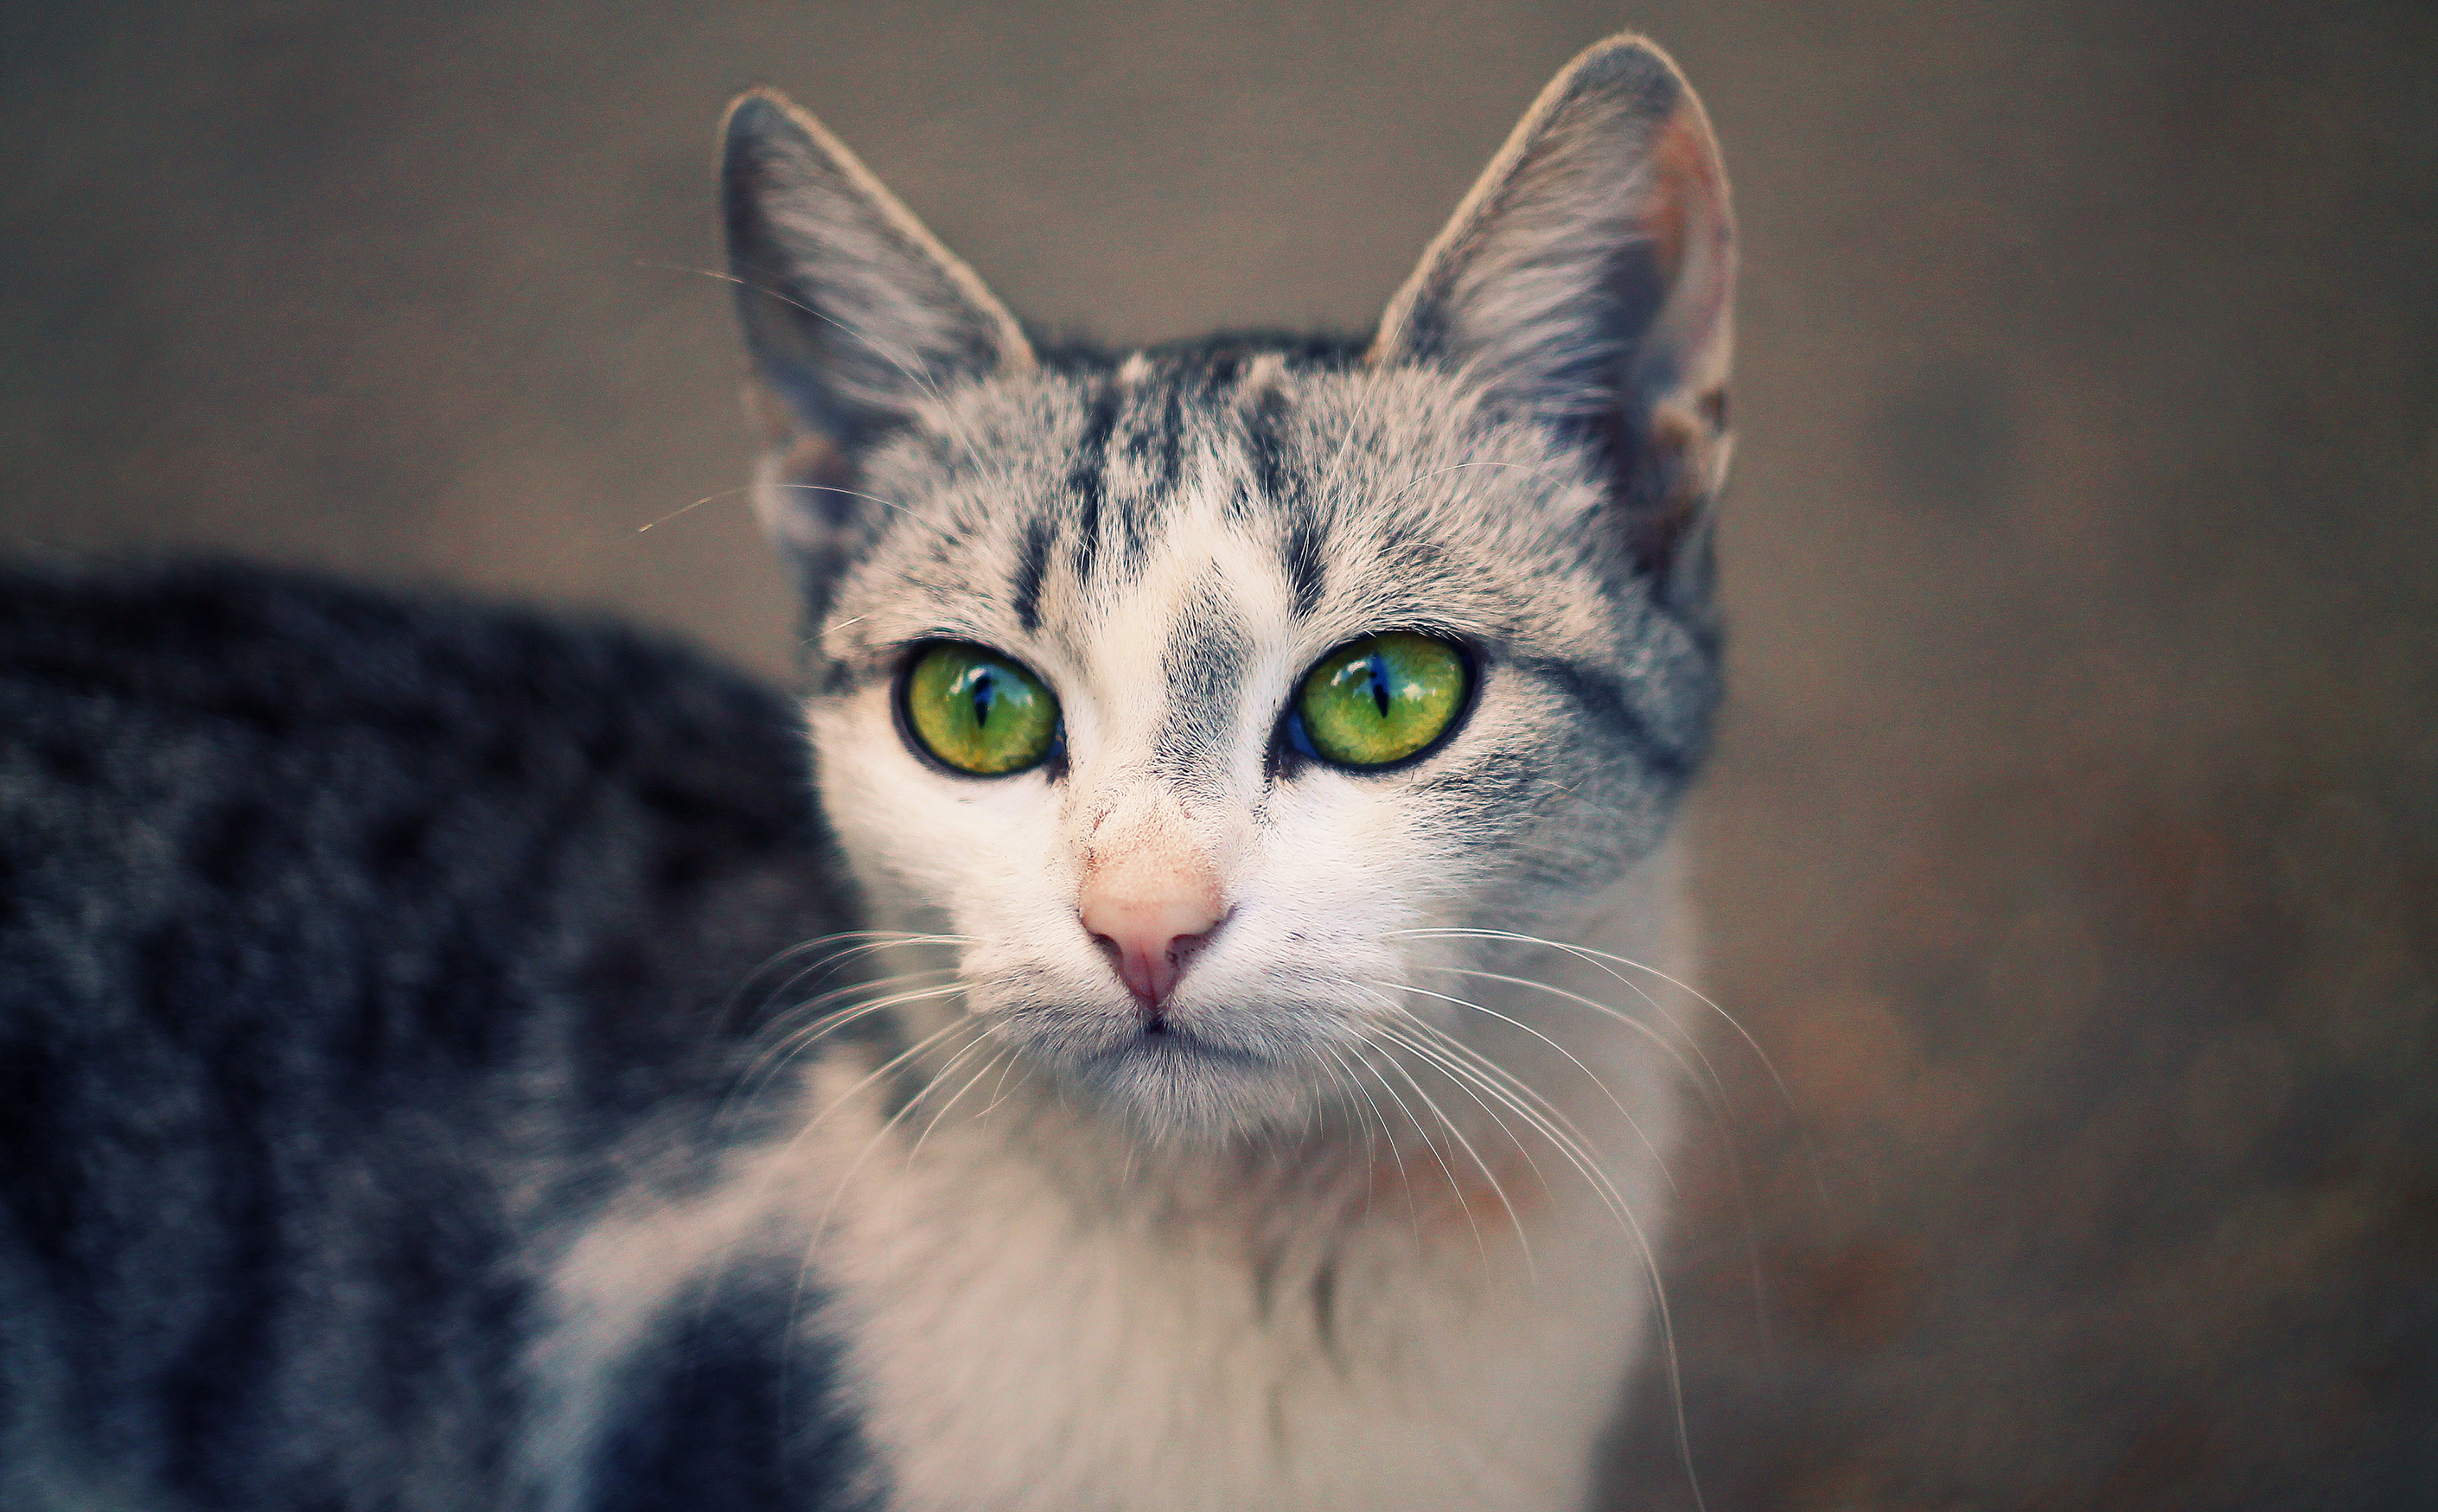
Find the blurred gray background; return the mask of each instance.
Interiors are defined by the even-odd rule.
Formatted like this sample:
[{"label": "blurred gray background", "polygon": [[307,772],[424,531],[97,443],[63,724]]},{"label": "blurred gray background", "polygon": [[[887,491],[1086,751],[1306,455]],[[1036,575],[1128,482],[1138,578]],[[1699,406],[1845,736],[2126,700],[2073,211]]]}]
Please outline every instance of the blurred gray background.
[{"label": "blurred gray background", "polygon": [[[1713,1509],[2438,1506],[2438,10],[2425,4],[1807,3],[1049,5],[121,3],[76,6],[0,4],[0,550],[203,547],[632,613],[784,674],[789,610],[738,495],[749,442],[711,225],[711,131],[733,92],[767,80],[807,102],[1031,320],[1131,341],[1232,324],[1366,324],[1541,82],[1581,44],[1626,26],[1661,40],[1702,88],[1725,148],[1745,233],[1737,477],[1723,531],[1734,701],[1698,813],[1716,992],[1770,1050],[1785,1090],[1730,1033],[1713,1040],[1728,1110],[1680,1163],[1685,1210],[1669,1273],[1695,1466]],[[1692,1505],[1656,1374],[1617,1445],[1616,1505]]]}]

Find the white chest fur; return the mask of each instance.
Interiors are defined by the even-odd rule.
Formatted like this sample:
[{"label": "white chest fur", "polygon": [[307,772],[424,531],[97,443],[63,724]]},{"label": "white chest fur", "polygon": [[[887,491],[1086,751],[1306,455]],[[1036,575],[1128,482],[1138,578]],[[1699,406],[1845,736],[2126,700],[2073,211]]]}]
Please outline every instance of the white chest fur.
[{"label": "white chest fur", "polygon": [[[1640,1326],[1643,1265],[1606,1207],[1566,1187],[1514,1197],[1523,1235],[1489,1211],[1415,1210],[1383,1192],[1320,1247],[1252,1243],[1222,1208],[1189,1217],[1095,1211],[1040,1166],[1001,1150],[950,1147],[853,1187],[840,1204],[824,1267],[837,1297],[825,1325],[842,1333],[897,1503],[912,1509],[1089,1512],[1146,1509],[1562,1509],[1581,1505],[1591,1454]],[[957,1146],[989,1136],[961,1130]]]}]

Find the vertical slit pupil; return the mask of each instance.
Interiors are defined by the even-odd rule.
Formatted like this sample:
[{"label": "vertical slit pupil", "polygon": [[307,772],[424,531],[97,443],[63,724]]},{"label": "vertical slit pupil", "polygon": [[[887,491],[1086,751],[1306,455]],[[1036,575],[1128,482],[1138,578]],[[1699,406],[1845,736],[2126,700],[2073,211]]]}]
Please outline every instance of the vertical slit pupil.
[{"label": "vertical slit pupil", "polygon": [[974,717],[978,729],[986,728],[990,713],[996,701],[996,676],[986,668],[978,672],[973,684]]},{"label": "vertical slit pupil", "polygon": [[1388,677],[1384,659],[1375,651],[1367,659],[1372,695],[1380,716],[1385,720],[1389,712],[1390,696]]}]

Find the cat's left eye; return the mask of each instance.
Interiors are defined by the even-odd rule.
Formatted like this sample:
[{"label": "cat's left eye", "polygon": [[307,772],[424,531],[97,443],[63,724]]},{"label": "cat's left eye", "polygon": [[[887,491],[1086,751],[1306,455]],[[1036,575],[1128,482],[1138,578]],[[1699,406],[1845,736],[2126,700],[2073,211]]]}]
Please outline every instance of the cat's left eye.
[{"label": "cat's left eye", "polygon": [[1341,767],[1360,769],[1393,766],[1422,755],[1445,737],[1469,700],[1472,667],[1462,649],[1447,640],[1406,632],[1388,632],[1352,642],[1329,653],[1307,674],[1289,711],[1284,732],[1289,747]]},{"label": "cat's left eye", "polygon": [[929,755],[958,771],[980,776],[1010,775],[1036,766],[1054,750],[1061,725],[1057,700],[1036,677],[1009,658],[971,643],[945,642],[923,647],[909,663],[900,685],[901,709],[910,736]]}]

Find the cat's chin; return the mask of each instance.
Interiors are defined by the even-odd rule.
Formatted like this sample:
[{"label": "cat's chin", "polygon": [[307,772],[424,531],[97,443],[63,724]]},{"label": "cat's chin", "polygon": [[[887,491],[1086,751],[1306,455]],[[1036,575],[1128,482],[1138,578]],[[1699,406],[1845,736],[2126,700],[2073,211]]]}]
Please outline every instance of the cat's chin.
[{"label": "cat's chin", "polygon": [[1193,1147],[1220,1145],[1306,1115],[1312,1103],[1309,1085],[1289,1064],[1184,1030],[1139,1033],[1068,1068],[1068,1077],[1107,1115],[1123,1122],[1135,1134],[1153,1143]]}]

